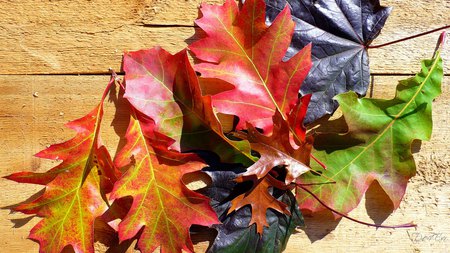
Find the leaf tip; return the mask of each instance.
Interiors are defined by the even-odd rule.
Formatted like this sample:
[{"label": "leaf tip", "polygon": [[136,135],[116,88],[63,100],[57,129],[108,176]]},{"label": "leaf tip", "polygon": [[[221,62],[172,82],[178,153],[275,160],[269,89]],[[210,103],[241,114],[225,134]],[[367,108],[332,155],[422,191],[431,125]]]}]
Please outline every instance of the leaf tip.
[{"label": "leaf tip", "polygon": [[445,31],[443,31],[440,36],[438,40],[438,48],[443,49],[445,47],[447,40],[447,32]]},{"label": "leaf tip", "polygon": [[4,176],[2,176],[2,178],[10,180],[13,180],[12,177],[13,179],[13,176],[15,173],[12,174]]}]

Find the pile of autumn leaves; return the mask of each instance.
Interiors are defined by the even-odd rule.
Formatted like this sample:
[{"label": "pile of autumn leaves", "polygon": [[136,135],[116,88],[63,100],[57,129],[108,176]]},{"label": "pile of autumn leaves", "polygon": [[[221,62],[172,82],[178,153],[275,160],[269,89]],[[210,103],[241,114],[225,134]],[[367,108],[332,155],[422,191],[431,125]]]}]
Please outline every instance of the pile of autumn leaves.
[{"label": "pile of autumn leaves", "polygon": [[[202,5],[202,17],[195,22],[207,35],[188,46],[196,61],[193,67],[185,50],[173,55],[158,47],[124,54],[125,82],[113,75],[98,106],[85,116],[66,125],[77,132],[74,138],[66,142],[53,145],[37,154],[38,157],[63,161],[59,165],[44,173],[20,172],[7,177],[15,181],[46,185],[46,191],[36,199],[18,206],[16,210],[44,217],[31,231],[30,238],[39,242],[42,252],[59,252],[69,245],[77,252],[94,252],[94,238],[106,244],[117,244],[116,232],[120,242],[125,245],[135,238],[140,252],[152,252],[160,246],[162,252],[194,251],[189,232],[192,225],[213,226],[219,233],[211,248],[210,252],[279,252],[283,250],[290,235],[303,222],[299,208],[314,211],[323,210],[323,206],[304,189],[318,196],[325,205],[345,214],[355,207],[371,183],[376,179],[397,207],[405,191],[407,180],[416,173],[409,145],[415,139],[429,140],[431,132],[431,102],[440,92],[442,67],[438,51],[433,59],[423,62],[422,71],[416,77],[400,82],[395,100],[360,99],[353,91],[336,97],[348,126],[347,133],[306,133],[303,123],[311,96],[299,97],[299,90],[311,67],[311,44],[305,47],[286,61],[282,60],[290,44],[295,24],[287,7],[279,13],[270,26],[265,25],[265,6],[263,1],[246,1],[240,10],[233,0],[221,6]],[[99,137],[104,100],[113,84],[121,88],[129,105],[130,121],[126,135],[126,142],[113,161]],[[206,188],[194,192],[186,187],[185,176],[191,174],[195,178],[202,169],[212,180]],[[217,115],[235,115],[235,123],[232,131],[224,131]],[[100,238],[98,227],[114,235],[110,238]],[[290,191],[296,188],[296,196]]]}]

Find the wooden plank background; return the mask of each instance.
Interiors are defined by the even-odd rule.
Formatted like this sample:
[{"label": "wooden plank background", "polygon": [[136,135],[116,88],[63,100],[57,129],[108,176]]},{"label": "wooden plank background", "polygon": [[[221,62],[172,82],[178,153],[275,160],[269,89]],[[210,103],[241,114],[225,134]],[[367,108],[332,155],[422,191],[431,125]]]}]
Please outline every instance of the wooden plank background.
[{"label": "wooden plank background", "polygon": [[[85,114],[99,101],[101,92],[108,81],[108,68],[120,69],[122,52],[160,45],[173,53],[185,47],[188,42],[192,41],[195,30],[193,20],[197,17],[200,0],[95,0],[91,1],[73,0],[48,1],[40,0],[0,0],[0,176],[23,170],[44,171],[55,165],[51,162],[31,157],[51,143],[64,141],[74,134],[62,125]],[[397,224],[413,221],[419,226],[415,229],[378,230],[353,223],[346,220],[334,221],[327,213],[306,217],[307,226],[291,237],[286,252],[445,252],[450,248],[450,136],[450,82],[447,75],[443,84],[443,94],[434,102],[434,133],[431,141],[415,147],[418,175],[411,180],[404,200],[399,209],[392,213],[392,208],[387,198],[377,185],[373,184],[360,206],[350,214],[359,219],[387,224]],[[420,59],[431,57],[439,33],[435,33],[397,45],[370,50],[372,77],[371,96],[387,98],[393,96],[396,82],[419,70]],[[373,44],[379,44],[450,24],[450,0],[382,0],[382,4],[395,7],[381,35]],[[29,231],[40,219],[16,213],[11,214],[7,207],[24,200],[38,191],[41,187],[19,184],[0,178],[0,207],[0,252],[38,252],[38,244],[26,239]],[[123,133],[126,127],[124,122],[119,121],[114,127],[104,127],[103,135],[108,148],[114,152],[118,142],[116,133]],[[107,102],[106,107],[105,126],[114,119],[115,109],[113,103]],[[445,73],[449,75],[450,52],[448,46],[444,53]],[[197,252],[204,252],[209,242],[199,242],[195,245]]]}]

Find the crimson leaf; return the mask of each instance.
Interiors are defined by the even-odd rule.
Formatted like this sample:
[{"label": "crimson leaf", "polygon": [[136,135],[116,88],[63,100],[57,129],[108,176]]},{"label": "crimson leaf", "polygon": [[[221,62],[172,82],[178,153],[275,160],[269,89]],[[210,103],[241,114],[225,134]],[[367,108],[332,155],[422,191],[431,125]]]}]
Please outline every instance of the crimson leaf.
[{"label": "crimson leaf", "polygon": [[277,109],[282,115],[284,120],[298,101],[298,91],[311,66],[310,45],[306,47],[288,61],[283,62],[282,59],[289,45],[294,28],[289,9],[285,8],[277,17],[271,26],[265,25],[265,5],[263,0],[247,0],[240,10],[235,1],[228,0],[221,6],[201,5],[202,18],[196,20],[196,24],[205,32],[207,36],[191,44],[189,48],[195,55],[199,61],[195,68],[204,78],[216,78],[234,85],[232,89],[225,90],[212,96],[212,102],[217,111],[226,114],[236,115],[239,119],[237,130],[244,130],[247,122],[263,130],[266,135],[272,131],[272,117]]}]

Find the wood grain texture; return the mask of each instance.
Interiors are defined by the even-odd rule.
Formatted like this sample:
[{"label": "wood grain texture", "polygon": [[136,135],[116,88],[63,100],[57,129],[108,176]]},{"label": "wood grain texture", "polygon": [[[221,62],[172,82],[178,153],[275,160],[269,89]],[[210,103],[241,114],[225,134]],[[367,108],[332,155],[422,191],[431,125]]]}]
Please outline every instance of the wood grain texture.
[{"label": "wood grain texture", "polygon": [[[0,29],[0,74],[85,73],[106,73],[109,67],[120,70],[122,52],[160,45],[174,53],[185,47],[187,42],[193,41],[195,30],[193,21],[198,15],[198,7],[201,0],[133,0],[129,1],[121,0],[110,1],[106,0],[87,1],[79,0],[42,1],[31,0],[2,1]],[[380,44],[450,24],[450,0],[417,0],[413,1],[391,0],[383,0],[382,5],[393,6],[394,10],[379,38],[372,44]],[[383,48],[370,50],[372,73],[413,73],[418,66],[418,60],[428,57],[433,51],[439,33],[435,33],[424,37]],[[222,0],[209,0],[210,3],[222,2]],[[450,60],[449,55],[444,60]]]},{"label": "wood grain texture", "polygon": [[[377,45],[396,40],[445,26],[450,25],[450,0],[416,1],[390,0],[380,0],[381,4],[385,6],[392,6],[393,10],[378,38],[373,41],[372,45]],[[414,74],[420,65],[420,59],[428,58],[433,54],[439,33],[438,32],[408,41],[382,48],[369,50],[370,64],[372,73],[396,74],[403,73]],[[445,62],[449,62],[450,56],[448,53],[443,58]],[[445,68],[446,73],[450,71],[449,64]],[[446,29],[448,33],[450,29]]]},{"label": "wood grain texture", "polygon": [[[350,215],[359,219],[387,224],[398,224],[413,221],[418,224],[417,229],[400,229],[394,230],[369,228],[346,220],[334,221],[327,213],[305,218],[307,227],[292,236],[285,252],[362,252],[446,252],[450,245],[450,199],[450,153],[450,81],[448,77],[443,84],[443,93],[434,103],[434,130],[431,142],[423,142],[415,156],[418,167],[418,175],[412,179],[403,202],[398,210],[391,214],[392,208],[388,199],[378,186],[372,186],[363,201]],[[82,116],[98,103],[102,91],[110,77],[101,75],[45,76],[7,75],[0,77],[0,88],[2,95],[0,102],[0,176],[23,170],[44,171],[55,165],[53,162],[31,157],[49,144],[64,141],[75,134],[62,125],[68,121]],[[40,219],[17,213],[13,214],[7,209],[1,209],[0,214],[0,245],[9,252],[21,252],[26,253],[37,252],[39,246],[26,238],[31,228]],[[114,105],[114,95],[105,103],[105,117],[102,131],[104,142],[114,155],[119,143],[118,136],[123,135],[127,125],[125,113],[121,112],[116,113]],[[42,187],[15,183],[4,179],[0,179],[0,188],[3,193],[0,197],[1,207],[13,205],[30,197]],[[397,80],[405,78],[397,76],[374,76],[372,96],[380,98],[388,98],[393,96]],[[195,245],[197,252],[203,252],[207,248],[208,242],[201,242]]]},{"label": "wood grain texture", "polygon": [[[93,75],[107,72],[109,66],[119,71],[123,51],[140,49],[160,45],[173,53],[185,47],[188,42],[195,39],[193,21],[197,17],[200,0],[96,0],[92,1],[72,0],[49,1],[45,0],[0,0],[1,5],[0,12],[0,134],[0,176],[23,170],[44,171],[54,166],[53,162],[35,158],[31,156],[51,144],[60,142],[72,137],[74,133],[62,125],[67,122],[82,116],[98,103],[102,91],[109,79],[107,75]],[[286,252],[447,252],[450,247],[450,153],[450,82],[448,76],[443,85],[444,93],[434,103],[434,130],[432,140],[415,146],[418,175],[412,179],[403,202],[398,210],[391,214],[390,202],[377,185],[370,188],[362,204],[350,215],[363,220],[396,224],[413,221],[418,224],[417,229],[377,230],[346,221],[333,221],[328,213],[306,218],[307,227],[291,237]],[[383,74],[406,74],[418,72],[420,59],[430,58],[439,34],[435,33],[421,38],[380,49],[369,50],[373,80],[372,96],[386,98],[393,95],[397,80],[405,77],[378,75]],[[380,36],[372,44],[379,44],[450,24],[450,0],[418,0],[414,1],[394,0],[381,0],[383,5],[393,6],[394,10]],[[26,199],[43,187],[19,184],[0,178],[0,207],[0,252],[38,252],[38,244],[26,239],[30,230],[40,219],[16,213],[10,214],[8,207]],[[114,101],[110,101],[106,103],[103,133],[104,142],[113,154],[121,143],[117,135],[123,135],[127,124],[124,112],[115,112]],[[207,246],[207,241],[195,244],[196,251],[203,252]],[[450,62],[449,44],[443,53],[445,63]],[[69,73],[84,73],[89,75],[60,75]],[[446,64],[446,74],[450,74],[450,64]],[[101,246],[97,244],[98,252],[104,252]],[[223,0],[207,0],[212,4]],[[22,74],[52,74],[26,76]]]}]

